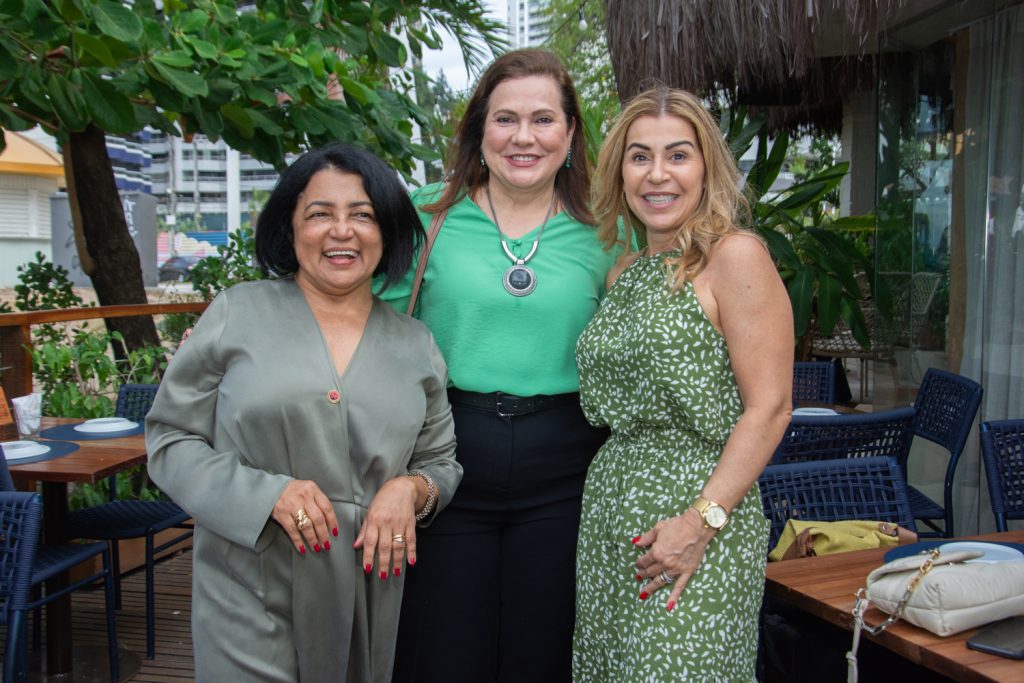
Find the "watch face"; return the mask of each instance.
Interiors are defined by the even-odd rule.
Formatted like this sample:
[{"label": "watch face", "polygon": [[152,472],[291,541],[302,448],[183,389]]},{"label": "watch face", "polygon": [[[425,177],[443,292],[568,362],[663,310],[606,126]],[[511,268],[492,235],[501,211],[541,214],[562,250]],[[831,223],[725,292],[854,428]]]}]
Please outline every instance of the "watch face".
[{"label": "watch face", "polygon": [[709,526],[720,529],[724,526],[728,518],[723,507],[716,505],[710,505],[705,512],[705,520]]}]

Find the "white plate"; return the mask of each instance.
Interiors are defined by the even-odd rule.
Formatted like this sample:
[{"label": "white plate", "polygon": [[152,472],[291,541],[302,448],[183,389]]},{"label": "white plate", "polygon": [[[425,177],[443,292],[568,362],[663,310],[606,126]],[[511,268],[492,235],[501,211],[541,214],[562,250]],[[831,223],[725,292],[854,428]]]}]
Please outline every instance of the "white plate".
[{"label": "white plate", "polygon": [[1006,561],[1020,560],[1024,559],[1024,554],[1014,548],[994,543],[968,541],[947,543],[940,546],[940,552],[976,551],[985,553],[980,557],[967,561],[972,562],[984,562],[988,563]]},{"label": "white plate", "polygon": [[797,416],[833,416],[839,414],[834,410],[829,408],[819,407],[804,407],[800,408],[797,408],[792,411],[792,415]]},{"label": "white plate", "polygon": [[44,454],[50,451],[50,447],[35,441],[23,440],[0,443],[5,459],[9,461],[33,457]]},{"label": "white plate", "polygon": [[138,426],[138,423],[121,417],[111,417],[109,418],[98,418],[87,420],[81,424],[75,426],[74,430],[86,433],[100,433],[124,431],[132,429]]}]

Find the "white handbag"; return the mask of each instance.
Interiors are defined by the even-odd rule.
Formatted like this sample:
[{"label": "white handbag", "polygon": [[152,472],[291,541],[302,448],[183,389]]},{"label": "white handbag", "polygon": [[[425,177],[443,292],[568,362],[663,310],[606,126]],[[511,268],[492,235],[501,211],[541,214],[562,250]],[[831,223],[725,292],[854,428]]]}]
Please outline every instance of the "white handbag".
[{"label": "white handbag", "polygon": [[[862,629],[875,636],[900,618],[940,636],[946,636],[1009,617],[1024,614],[1024,561],[982,562],[966,563],[984,554],[978,551],[964,551],[941,553],[936,547],[926,556],[920,555],[896,559],[873,570],[867,577],[867,588],[859,590],[853,613],[855,622],[852,648],[847,657],[849,664],[848,682],[855,683],[857,679],[856,653]],[[871,603],[891,616],[876,627],[864,625],[863,614]]]}]

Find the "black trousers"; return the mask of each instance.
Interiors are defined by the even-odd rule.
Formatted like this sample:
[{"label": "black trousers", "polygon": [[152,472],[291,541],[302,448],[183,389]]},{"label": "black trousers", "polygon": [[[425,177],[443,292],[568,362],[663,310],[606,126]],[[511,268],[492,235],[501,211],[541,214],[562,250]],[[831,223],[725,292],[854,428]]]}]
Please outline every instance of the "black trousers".
[{"label": "black trousers", "polygon": [[563,405],[527,415],[508,418],[453,403],[458,458],[464,469],[464,478],[450,505],[440,513],[431,526],[417,531],[417,565],[407,570],[393,681],[397,683],[558,683],[571,680],[571,649],[575,607],[575,554],[585,469],[608,434],[587,424],[578,405]]}]

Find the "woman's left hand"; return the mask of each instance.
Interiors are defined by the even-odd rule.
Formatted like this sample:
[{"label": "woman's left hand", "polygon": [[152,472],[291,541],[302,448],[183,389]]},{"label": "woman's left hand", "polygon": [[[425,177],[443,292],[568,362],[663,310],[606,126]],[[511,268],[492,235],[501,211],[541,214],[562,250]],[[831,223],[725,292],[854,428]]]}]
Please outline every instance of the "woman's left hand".
[{"label": "woman's left hand", "polygon": [[357,549],[362,548],[364,570],[368,575],[373,570],[375,554],[380,579],[385,580],[389,573],[399,577],[404,562],[407,558],[410,565],[416,565],[415,509],[417,491],[415,477],[400,476],[387,481],[373,498],[353,547]]},{"label": "woman's left hand", "polygon": [[700,515],[696,510],[690,508],[681,515],[659,521],[652,529],[633,540],[636,546],[648,549],[636,562],[638,580],[647,580],[639,597],[643,599],[668,584],[659,576],[663,572],[673,580],[672,587],[666,606],[669,611],[673,609],[691,577],[695,573],[704,557],[707,545],[716,531],[706,527]]}]

